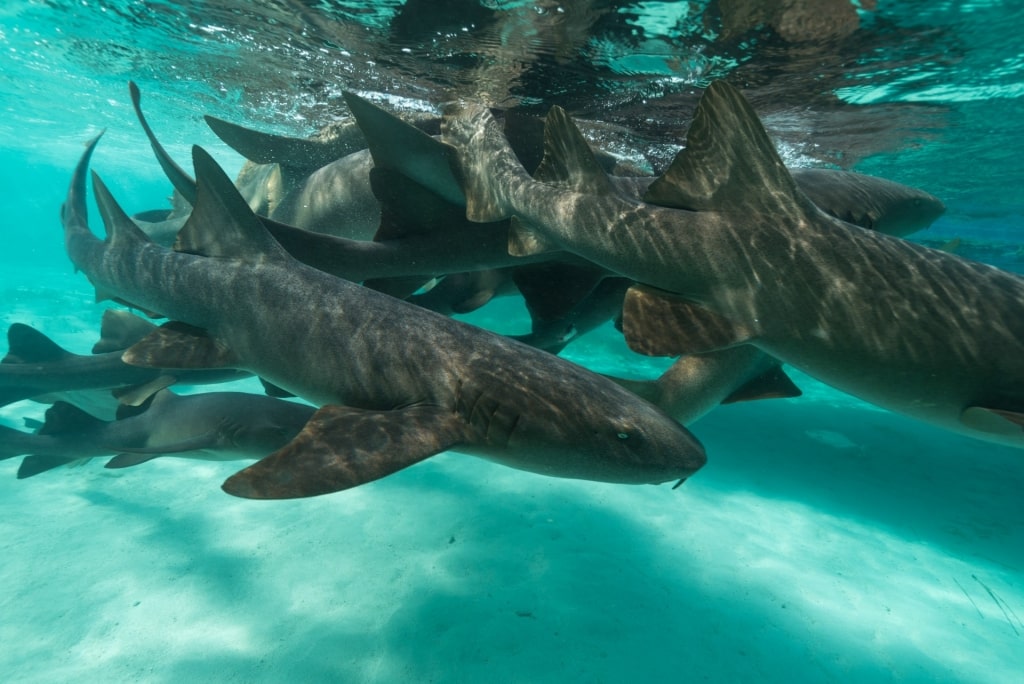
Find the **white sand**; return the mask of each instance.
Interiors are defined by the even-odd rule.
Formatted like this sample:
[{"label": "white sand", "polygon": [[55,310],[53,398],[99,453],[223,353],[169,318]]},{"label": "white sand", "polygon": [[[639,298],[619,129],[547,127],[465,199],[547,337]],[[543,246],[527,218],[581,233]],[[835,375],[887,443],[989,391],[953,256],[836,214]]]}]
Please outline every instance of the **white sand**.
[{"label": "white sand", "polygon": [[[862,404],[797,375],[806,397],[723,407],[693,427],[708,449],[709,465],[678,490],[547,479],[451,452],[357,490],[307,500],[259,503],[231,498],[218,487],[240,464],[163,459],[122,471],[104,471],[100,461],[16,481],[17,459],[0,463],[0,673],[10,682],[274,682],[321,681],[354,682],[928,681],[1017,682],[1024,669],[1024,454],[927,428]],[[69,275],[49,293],[27,294],[1,322],[29,321],[77,352],[90,347],[98,315],[83,277]],[[0,421],[14,427],[41,408],[28,402],[0,408]],[[629,359],[594,359],[611,366]]]}]

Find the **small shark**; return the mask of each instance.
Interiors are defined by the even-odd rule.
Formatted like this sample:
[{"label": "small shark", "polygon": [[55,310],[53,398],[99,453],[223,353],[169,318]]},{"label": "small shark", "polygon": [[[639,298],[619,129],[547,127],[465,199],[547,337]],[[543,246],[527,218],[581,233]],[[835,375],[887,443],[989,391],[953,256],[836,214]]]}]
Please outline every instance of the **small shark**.
[{"label": "small shark", "polygon": [[238,392],[216,392],[179,396],[168,390],[162,390],[149,398],[141,408],[123,407],[118,419],[111,422],[100,420],[66,402],[58,401],[46,411],[44,422],[36,434],[27,433],[0,426],[0,460],[27,454],[17,474],[20,479],[81,459],[110,454],[118,454],[105,466],[109,468],[129,467],[165,455],[212,460],[257,459],[273,452],[286,444],[297,435],[317,409],[308,405],[260,395]]},{"label": "small shark", "polygon": [[174,319],[125,352],[124,359],[129,365],[245,369],[320,407],[299,434],[283,448],[229,478],[222,487],[231,494],[253,498],[304,497],[338,491],[383,477],[449,448],[546,475],[627,483],[657,483],[687,478],[706,462],[704,450],[694,436],[665,413],[610,381],[555,356],[310,268],[290,257],[272,237],[213,159],[199,147],[192,148],[198,188],[193,210],[172,251],[151,242],[124,213],[100,179],[93,173],[94,194],[108,232],[106,240],[97,239],[88,226],[85,195],[87,170],[97,140],[93,140],[77,165],[62,212],[66,252],[95,286]]},{"label": "small shark", "polygon": [[568,116],[557,107],[549,111],[545,158],[533,179],[520,167],[485,108],[453,104],[443,127],[445,140],[453,146],[471,220],[492,221],[514,217],[509,249],[520,254],[565,249],[638,282],[627,296],[622,319],[630,346],[647,354],[691,354],[750,344],[824,382],[873,403],[953,431],[1019,448],[1024,444],[1024,279],[988,266],[845,223],[821,211],[796,185],[749,104],[736,89],[721,81],[711,83],[701,98],[683,150],[638,202],[613,191]]},{"label": "small shark", "polygon": [[248,373],[232,369],[184,369],[170,370],[132,366],[122,362],[123,347],[110,350],[112,336],[119,335],[119,342],[135,343],[144,336],[143,329],[156,330],[157,326],[133,316],[134,329],[125,340],[121,331],[114,332],[115,322],[121,330],[127,323],[123,318],[105,316],[101,342],[95,347],[106,351],[89,355],[79,355],[66,350],[41,332],[25,324],[15,323],[8,328],[9,352],[0,362],[0,406],[30,398],[44,400],[83,390],[117,390],[116,394],[122,403],[137,405],[155,392],[176,383],[187,384],[204,384],[225,382],[248,377]]}]

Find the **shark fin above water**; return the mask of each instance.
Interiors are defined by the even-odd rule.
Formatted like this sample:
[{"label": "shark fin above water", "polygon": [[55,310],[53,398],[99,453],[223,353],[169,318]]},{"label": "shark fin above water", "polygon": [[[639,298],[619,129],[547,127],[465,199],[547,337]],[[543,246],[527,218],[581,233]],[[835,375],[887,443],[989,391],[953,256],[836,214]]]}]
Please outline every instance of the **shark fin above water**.
[{"label": "shark fin above water", "polygon": [[327,405],[317,411],[298,435],[283,448],[228,478],[223,485],[225,492],[236,496],[258,499],[279,499],[308,497],[340,491],[382,478],[466,441],[469,429],[454,412],[437,406],[413,406],[398,410],[371,411],[336,405]]},{"label": "shark fin above water", "polygon": [[639,353],[652,356],[676,356],[717,350],[748,342],[753,338],[752,334],[723,316],[684,297],[643,285],[633,285],[627,292],[623,305],[623,331],[630,348]]},{"label": "shark fin above water", "polygon": [[123,356],[124,362],[136,366],[175,369],[232,368],[238,364],[238,358],[232,350],[218,340],[212,337],[203,329],[180,322],[172,321],[161,326],[145,338],[126,350]]},{"label": "shark fin above water", "polygon": [[650,204],[696,211],[761,212],[792,216],[802,213],[806,208],[795,209],[794,198],[800,194],[790,173],[783,163],[753,108],[738,90],[723,81],[714,81],[704,92],[687,135],[687,145],[677,155],[666,171],[650,185],[643,199]]}]

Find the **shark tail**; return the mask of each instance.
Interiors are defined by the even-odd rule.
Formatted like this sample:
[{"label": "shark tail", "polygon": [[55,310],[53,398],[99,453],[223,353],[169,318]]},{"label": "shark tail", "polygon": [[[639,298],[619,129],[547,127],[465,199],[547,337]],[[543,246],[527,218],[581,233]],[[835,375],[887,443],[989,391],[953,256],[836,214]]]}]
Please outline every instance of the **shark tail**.
[{"label": "shark tail", "polygon": [[466,196],[466,216],[472,222],[492,222],[513,217],[511,204],[504,191],[511,179],[529,180],[529,175],[516,156],[498,123],[485,106],[466,103],[446,105],[442,125],[442,140],[453,147],[457,153],[452,158],[452,169]]},{"label": "shark tail", "polygon": [[38,441],[36,435],[26,433],[4,426],[0,426],[0,460],[4,460],[30,453],[34,450],[35,446]]},{"label": "shark tail", "polygon": [[130,95],[134,110],[155,155],[160,165],[171,184],[186,200],[190,204],[195,204],[196,198],[196,181],[173,160],[156,137],[145,117],[141,108],[141,94],[137,85],[130,81],[129,86]]},{"label": "shark tail", "polygon": [[295,138],[257,131],[205,114],[204,119],[213,132],[226,144],[251,162],[258,164],[278,164],[292,171],[299,177],[306,175],[336,160],[365,148],[365,138],[353,122],[333,129],[334,136],[326,140],[314,138]]},{"label": "shark tail", "polygon": [[453,162],[456,152],[452,147],[436,139],[416,126],[347,91],[343,96],[365,137],[376,169],[393,170],[443,198],[447,202],[460,206],[466,203],[462,188],[453,170]]}]

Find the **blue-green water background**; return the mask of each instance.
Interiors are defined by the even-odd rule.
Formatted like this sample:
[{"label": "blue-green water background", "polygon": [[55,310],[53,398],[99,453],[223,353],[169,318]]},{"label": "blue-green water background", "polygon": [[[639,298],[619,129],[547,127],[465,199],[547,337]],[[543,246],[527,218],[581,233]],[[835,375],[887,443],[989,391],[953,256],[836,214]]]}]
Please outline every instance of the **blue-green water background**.
[{"label": "blue-green water background", "polygon": [[[90,465],[19,483],[12,461],[0,468],[0,669],[10,681],[691,681],[1019,681],[1024,668],[1024,471],[1019,452],[936,431],[878,410],[798,375],[804,398],[720,408],[693,427],[711,457],[708,467],[678,492],[550,480],[450,454],[356,491],[309,501],[263,504],[230,500],[218,487],[235,465],[159,461],[120,475]],[[626,125],[636,136],[603,141],[658,166],[682,139],[698,86],[722,76],[745,88],[790,164],[835,164],[922,187],[946,201],[948,213],[917,239],[937,246],[959,237],[960,254],[1023,272],[1024,8],[1012,2],[884,2],[860,13],[861,29],[846,37],[791,45],[756,27],[728,46],[700,17],[706,3],[600,3],[446,2],[413,17],[412,3],[283,2],[9,2],[0,11],[0,103],[3,323],[30,322],[76,352],[90,347],[102,308],[63,254],[57,213],[83,141],[106,128],[94,165],[130,212],[165,206],[169,191],[130,112],[126,81],[141,84],[150,116],[174,156],[186,160],[191,143],[207,145],[230,170],[241,164],[202,123],[206,113],[265,130],[302,136],[345,114],[339,95],[346,87],[418,108],[452,97],[478,97],[500,106],[563,104],[580,117]],[[601,370],[653,377],[658,363],[630,355],[610,328],[570,345],[569,358]],[[520,307],[502,301],[471,320],[508,333],[526,324]],[[27,402],[2,409],[0,420],[14,428],[41,408]]]}]

